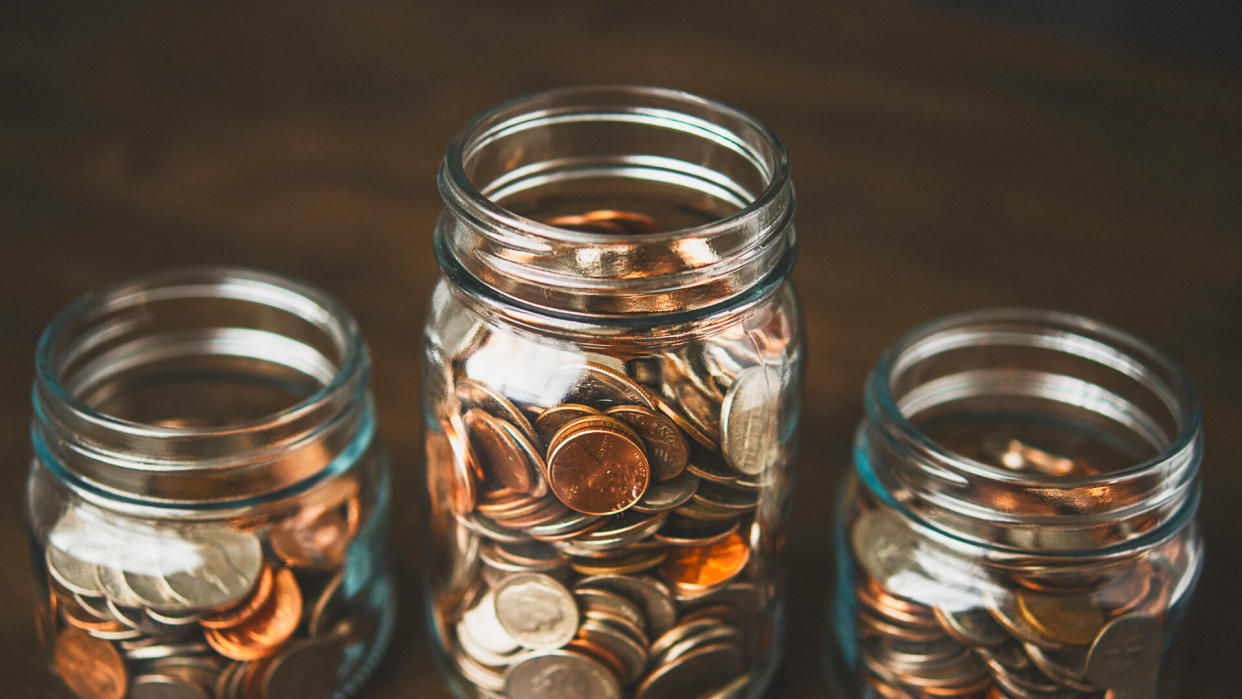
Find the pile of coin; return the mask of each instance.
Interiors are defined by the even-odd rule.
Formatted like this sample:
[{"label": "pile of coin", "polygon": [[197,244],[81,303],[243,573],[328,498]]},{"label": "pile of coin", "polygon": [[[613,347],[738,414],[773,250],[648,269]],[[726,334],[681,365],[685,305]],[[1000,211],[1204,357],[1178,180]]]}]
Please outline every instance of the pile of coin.
[{"label": "pile of coin", "polygon": [[933,571],[917,559],[929,548],[895,511],[879,505],[861,512],[852,529],[852,548],[859,572],[852,587],[861,667],[865,684],[879,697],[981,697],[1018,699],[1056,697],[1104,697],[1122,699],[1154,697],[1163,649],[1163,625],[1168,612],[1174,567],[1157,553],[1129,561],[1107,574],[1069,576],[1035,570],[991,576],[978,567],[959,576],[972,581],[959,586],[950,581],[951,562]]},{"label": "pile of coin", "polygon": [[356,481],[341,477],[314,492],[290,515],[248,531],[217,523],[168,524],[122,516],[81,502],[71,504],[50,529],[44,553],[49,593],[46,604],[36,611],[40,634],[64,683],[78,696],[95,698],[154,697],[250,698],[331,696],[348,645],[366,637],[370,623],[348,610],[342,590],[346,549],[356,536],[362,516]]},{"label": "pile of coin", "polygon": [[448,513],[446,524],[435,528],[449,562],[435,589],[435,622],[452,663],[480,695],[517,697],[724,696],[746,686],[757,663],[766,660],[771,631],[772,582],[768,559],[774,554],[782,518],[784,449],[778,428],[784,378],[772,359],[784,346],[757,347],[752,335],[739,332],[736,337],[696,344],[676,352],[622,361],[600,356],[597,361],[567,361],[547,371],[539,398],[511,399],[497,387],[465,375],[457,358],[442,423],[428,434],[428,476],[434,512]]}]

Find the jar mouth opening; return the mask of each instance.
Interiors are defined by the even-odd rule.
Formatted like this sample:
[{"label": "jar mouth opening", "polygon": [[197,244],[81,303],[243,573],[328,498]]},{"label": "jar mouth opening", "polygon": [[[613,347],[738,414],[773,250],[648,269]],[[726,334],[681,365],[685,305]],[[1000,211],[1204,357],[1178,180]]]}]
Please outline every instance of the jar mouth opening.
[{"label": "jar mouth opening", "polygon": [[497,202],[492,193],[497,190],[495,181],[479,186],[468,172],[472,159],[499,138],[523,130],[562,124],[584,119],[624,121],[656,128],[674,129],[701,138],[738,153],[763,176],[763,187],[758,193],[722,185],[722,191],[729,191],[738,209],[716,220],[698,225],[638,234],[647,242],[666,242],[693,237],[707,237],[761,215],[788,185],[790,169],[786,151],[774,133],[750,115],[722,103],[675,89],[636,85],[599,85],[561,88],[514,98],[474,117],[454,135],[445,157],[441,175],[446,186],[493,224],[551,241],[582,244],[609,244],[617,242],[617,234],[556,226],[516,213]]},{"label": "jar mouth opening", "polygon": [[[869,415],[918,450],[921,456],[960,473],[1004,483],[1048,489],[1080,489],[1142,478],[1167,467],[1170,461],[1182,459],[1201,436],[1201,409],[1192,382],[1178,367],[1146,342],[1124,331],[1078,315],[1036,309],[989,309],[949,315],[912,329],[885,351],[868,380],[866,405]],[[1111,391],[1090,392],[1088,380],[1058,384],[1010,369],[997,371],[996,383],[1013,384],[1029,380],[1028,389],[1056,402],[1079,401],[1084,414],[1095,414],[1131,429],[1151,448],[1149,454],[1124,466],[1094,473],[1059,475],[1051,473],[1008,470],[965,455],[930,437],[913,419],[921,407],[908,400],[914,391],[899,395],[893,388],[907,378],[911,368],[936,356],[971,346],[1024,346],[1066,356],[1115,371],[1135,387],[1150,392],[1151,404],[1168,412],[1157,419]],[[954,400],[950,390],[928,402]],[[1193,476],[1199,462],[1193,458],[1189,476]],[[985,383],[989,377],[981,374],[977,379]]]},{"label": "jar mouth opening", "polygon": [[[155,460],[163,448],[142,455],[151,440],[175,443],[191,450],[217,444],[218,455],[244,448],[255,449],[306,434],[306,429],[324,422],[326,406],[353,392],[367,371],[366,353],[355,320],[337,301],[311,287],[274,274],[234,267],[201,267],[167,270],[130,279],[88,293],[60,312],[43,332],[36,350],[35,420],[54,430],[63,430],[86,443]],[[83,396],[128,371],[140,371],[146,362],[174,363],[218,356],[286,370],[286,378],[297,376],[298,393],[267,397],[260,407],[243,408],[240,419],[215,419],[203,424],[145,419],[99,406],[110,399],[106,386],[95,400]],[[192,304],[230,304],[227,320],[213,325],[214,310]],[[285,336],[285,331],[296,326],[301,338]],[[225,367],[218,372],[239,371],[234,367]],[[217,451],[209,446],[205,457]]]}]

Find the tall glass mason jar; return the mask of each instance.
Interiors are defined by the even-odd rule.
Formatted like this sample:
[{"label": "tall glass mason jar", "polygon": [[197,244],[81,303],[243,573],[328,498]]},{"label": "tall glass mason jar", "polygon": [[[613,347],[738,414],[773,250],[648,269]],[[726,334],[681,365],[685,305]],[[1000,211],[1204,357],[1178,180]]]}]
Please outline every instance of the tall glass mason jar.
[{"label": "tall glass mason jar", "polygon": [[1199,405],[1192,386],[1180,370],[1145,343],[1121,331],[1082,317],[1043,311],[993,310],[949,316],[913,330],[883,354],[865,386],[865,414],[854,443],[854,467],[844,482],[837,513],[837,573],[827,660],[841,697],[1108,697],[1112,699],[1170,696],[1176,679],[1180,630],[1202,565],[1202,544],[1196,522],[1202,442]]},{"label": "tall glass mason jar", "polygon": [[785,152],[770,131],[736,109],[680,92],[644,87],[590,87],[546,92],[505,104],[472,120],[451,142],[438,178],[445,209],[435,231],[435,248],[443,273],[433,293],[426,333],[424,388],[428,487],[430,499],[429,623],[449,683],[460,696],[570,697],[754,696],[765,686],[778,656],[783,604],[779,555],[784,537],[802,367],[802,333],[797,303],[787,278],[794,260],[793,195]]},{"label": "tall glass mason jar", "polygon": [[37,348],[32,435],[34,454],[26,495],[38,603],[35,620],[49,661],[66,686],[80,697],[326,697],[353,694],[375,665],[387,644],[395,612],[386,549],[390,469],[377,429],[369,385],[369,358],[354,319],[337,302],[314,289],[278,276],[240,269],[200,268],[151,274],[88,294],[62,312],[46,330]]}]

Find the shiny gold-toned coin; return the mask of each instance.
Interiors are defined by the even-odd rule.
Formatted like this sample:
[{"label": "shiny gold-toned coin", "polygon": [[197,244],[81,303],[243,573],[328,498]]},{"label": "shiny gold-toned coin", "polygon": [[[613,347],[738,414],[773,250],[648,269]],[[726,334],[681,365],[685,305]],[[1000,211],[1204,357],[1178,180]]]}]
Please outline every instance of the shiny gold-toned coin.
[{"label": "shiny gold-toned coin", "polygon": [[720,542],[702,546],[693,546],[677,548],[670,552],[669,556],[661,566],[660,572],[676,589],[684,591],[705,590],[724,583],[736,576],[745,568],[750,556],[750,549],[739,533],[730,535]]},{"label": "shiny gold-toned coin", "polygon": [[291,637],[301,620],[303,603],[300,587],[290,568],[283,568],[275,574],[274,587],[266,604],[255,614],[236,626],[218,629],[204,629],[204,636],[211,647],[222,655],[234,660],[253,660],[269,656]]},{"label": "shiny gold-toned coin", "polygon": [[1015,593],[1018,609],[1024,621],[1041,634],[1054,642],[1071,645],[1089,645],[1106,623],[1105,614],[1090,595],[1077,594],[1061,595],[1046,593],[1020,588]]},{"label": "shiny gold-toned coin", "polygon": [[53,662],[63,682],[78,696],[90,699],[123,699],[127,692],[129,677],[122,656],[110,642],[94,638],[84,631],[76,628],[66,628],[60,632],[56,638],[53,656]]},{"label": "shiny gold-toned coin", "polygon": [[592,427],[578,430],[558,444],[548,454],[548,477],[552,491],[560,501],[574,510],[587,514],[606,515],[623,511],[641,498],[650,480],[650,470],[646,456],[638,442],[617,430]]}]

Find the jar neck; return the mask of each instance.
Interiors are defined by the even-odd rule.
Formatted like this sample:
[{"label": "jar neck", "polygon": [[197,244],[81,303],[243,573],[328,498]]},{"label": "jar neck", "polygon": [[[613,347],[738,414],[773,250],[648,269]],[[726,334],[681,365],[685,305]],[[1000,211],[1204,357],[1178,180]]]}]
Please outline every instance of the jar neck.
[{"label": "jar neck", "polygon": [[1185,374],[1150,346],[1124,332],[1081,317],[1045,311],[991,310],[950,316],[914,330],[885,352],[868,380],[865,395],[866,416],[856,439],[856,462],[863,481],[879,495],[925,525],[962,542],[1025,554],[1125,553],[1173,534],[1192,516],[1198,501],[1202,437],[1198,399]]},{"label": "jar neck", "polygon": [[752,118],[724,105],[675,91],[644,87],[589,87],[550,91],[512,101],[475,118],[452,140],[437,179],[446,210],[436,228],[436,254],[447,277],[481,299],[525,313],[595,324],[676,324],[681,318],[711,314],[776,288],[789,273],[794,258],[793,193],[785,151],[773,135]]},{"label": "jar neck", "polygon": [[214,507],[280,496],[345,467],[370,440],[375,423],[368,388],[369,360],[354,320],[338,303],[317,290],[278,276],[243,269],[199,268],[164,272],[138,278],[86,295],[61,313],[47,328],[37,348],[32,438],[37,458],[88,498],[156,506]]}]

